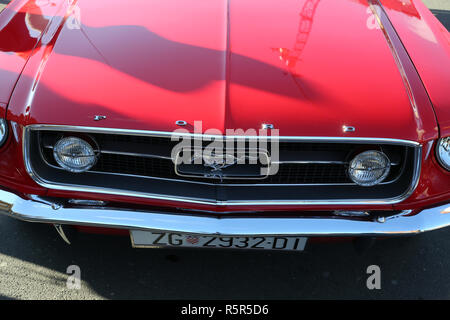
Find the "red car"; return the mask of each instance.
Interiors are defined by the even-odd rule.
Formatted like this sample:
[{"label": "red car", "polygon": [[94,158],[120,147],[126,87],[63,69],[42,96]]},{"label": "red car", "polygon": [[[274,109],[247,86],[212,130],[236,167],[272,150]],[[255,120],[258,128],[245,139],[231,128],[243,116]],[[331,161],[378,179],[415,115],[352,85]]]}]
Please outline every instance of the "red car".
[{"label": "red car", "polygon": [[54,225],[67,242],[62,225],[121,230],[130,234],[134,247],[182,246],[195,247],[303,250],[308,237],[379,237],[416,234],[450,225],[450,34],[420,0],[91,0],[14,0],[0,13],[0,212],[17,219]]}]

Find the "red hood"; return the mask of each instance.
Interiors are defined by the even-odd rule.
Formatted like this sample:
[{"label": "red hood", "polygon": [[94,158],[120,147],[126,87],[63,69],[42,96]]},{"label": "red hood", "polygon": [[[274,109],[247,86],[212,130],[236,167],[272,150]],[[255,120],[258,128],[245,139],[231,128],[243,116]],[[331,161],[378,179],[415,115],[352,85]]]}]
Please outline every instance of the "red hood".
[{"label": "red hood", "polygon": [[[184,120],[191,124],[197,120],[203,120],[203,129],[252,128],[259,129],[262,123],[270,123],[280,130],[280,135],[381,137],[421,141],[437,137],[437,124],[429,101],[419,101],[417,109],[412,107],[398,67],[382,31],[374,27],[374,18],[368,6],[352,0],[228,0],[213,1],[193,0],[127,0],[126,7],[121,0],[79,0],[73,13],[48,45],[40,47],[31,58],[16,90],[10,106],[10,117],[25,124],[40,123],[166,131],[176,130],[175,120]],[[342,125],[355,126],[357,132],[349,134],[342,132]],[[106,115],[106,120],[93,122],[94,115]],[[77,16],[81,16],[81,26],[77,21]]]}]

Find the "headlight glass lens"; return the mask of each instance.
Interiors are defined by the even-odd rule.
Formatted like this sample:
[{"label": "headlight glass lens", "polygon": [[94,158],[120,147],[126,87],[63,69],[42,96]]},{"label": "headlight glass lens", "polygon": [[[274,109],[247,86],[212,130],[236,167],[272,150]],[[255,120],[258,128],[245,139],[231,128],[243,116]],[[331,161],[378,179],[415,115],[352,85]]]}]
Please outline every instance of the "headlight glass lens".
[{"label": "headlight glass lens", "polygon": [[359,154],[350,162],[348,170],[349,175],[352,181],[361,186],[373,186],[378,184],[384,180],[388,175],[390,171],[390,166],[391,166],[389,158],[382,152],[378,151],[366,151]]},{"label": "headlight glass lens", "polygon": [[439,140],[437,150],[437,158],[439,162],[446,170],[450,171],[450,137],[446,137]]},{"label": "headlight glass lens", "polygon": [[73,137],[67,137],[59,140],[55,145],[53,150],[53,154],[56,161],[61,167],[68,171],[77,173],[84,172],[88,170],[94,166],[96,162],[96,155],[94,150],[91,145],[87,142],[79,138]]},{"label": "headlight glass lens", "polygon": [[4,119],[0,119],[0,147],[6,142],[8,134],[8,128],[7,121]]}]

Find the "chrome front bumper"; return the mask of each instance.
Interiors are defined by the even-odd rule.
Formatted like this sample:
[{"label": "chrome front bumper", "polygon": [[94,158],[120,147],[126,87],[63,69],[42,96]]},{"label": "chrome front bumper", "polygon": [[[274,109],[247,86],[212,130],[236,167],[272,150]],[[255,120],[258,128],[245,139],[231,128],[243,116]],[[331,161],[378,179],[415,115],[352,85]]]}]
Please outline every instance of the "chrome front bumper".
[{"label": "chrome front bumper", "polygon": [[36,198],[32,200],[22,198],[13,193],[0,190],[0,213],[25,221],[42,223],[76,225],[156,231],[178,232],[182,233],[239,236],[256,236],[260,235],[287,236],[389,236],[415,234],[450,226],[450,203],[445,205],[423,210],[416,214],[411,216],[409,211],[384,219],[378,219],[374,221],[364,221],[339,217],[277,218],[219,217],[213,217],[173,214],[158,212],[147,212],[117,209],[95,208],[65,208]]}]

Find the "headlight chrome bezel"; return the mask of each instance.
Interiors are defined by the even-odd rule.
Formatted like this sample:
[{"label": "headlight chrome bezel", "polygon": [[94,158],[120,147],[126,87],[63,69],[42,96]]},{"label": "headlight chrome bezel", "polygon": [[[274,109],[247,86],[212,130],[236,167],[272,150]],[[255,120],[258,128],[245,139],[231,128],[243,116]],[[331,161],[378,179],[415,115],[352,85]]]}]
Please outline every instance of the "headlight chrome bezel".
[{"label": "headlight chrome bezel", "polygon": [[[370,150],[359,153],[349,162],[348,169],[348,175],[351,180],[358,185],[364,187],[372,187],[377,185],[385,180],[388,176],[390,172],[391,166],[391,162],[387,155],[381,151],[375,150]],[[367,161],[367,160],[371,159],[378,160],[384,162],[384,166],[377,169],[371,169],[365,170],[356,168],[354,164],[362,159]],[[368,171],[368,172],[377,170],[381,170],[384,169],[381,175],[374,180],[365,182],[360,179],[357,180],[355,172],[359,170],[360,171]]]},{"label": "headlight chrome bezel", "polygon": [[[436,156],[437,160],[441,167],[443,167],[445,170],[450,171],[450,136],[448,137],[440,138],[437,143],[436,150]],[[441,151],[444,153],[447,152],[448,158],[448,160],[444,160],[442,156]]]},{"label": "headlight chrome bezel", "polygon": [[[94,148],[90,143],[83,139],[78,137],[71,136],[67,136],[62,138],[55,143],[53,150],[53,155],[55,160],[60,167],[65,170],[74,173],[80,173],[85,172],[91,169],[96,164],[97,160],[97,154]],[[78,158],[84,157],[86,158],[91,158],[91,161],[83,166],[70,166],[67,161],[64,161],[63,157],[71,157],[67,154],[61,154],[64,144],[72,144],[78,144],[78,147],[86,149],[88,154],[80,155],[79,154]],[[74,154],[71,158],[77,158]]]},{"label": "headlight chrome bezel", "polygon": [[3,118],[0,118],[0,147],[4,147],[3,146],[6,142],[8,138],[8,132],[9,130],[7,120]]}]

